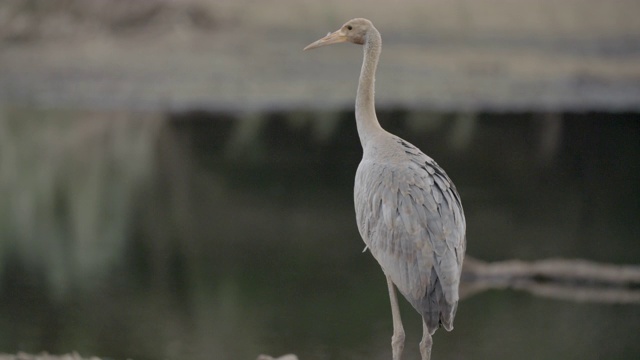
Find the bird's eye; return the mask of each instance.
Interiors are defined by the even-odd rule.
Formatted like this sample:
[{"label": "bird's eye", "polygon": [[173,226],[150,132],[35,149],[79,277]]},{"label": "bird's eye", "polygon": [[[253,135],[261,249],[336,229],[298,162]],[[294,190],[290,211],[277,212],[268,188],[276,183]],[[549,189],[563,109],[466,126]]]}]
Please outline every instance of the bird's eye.
[{"label": "bird's eye", "polygon": [[352,30],[352,26],[350,25],[348,25],[347,28],[348,30]]}]

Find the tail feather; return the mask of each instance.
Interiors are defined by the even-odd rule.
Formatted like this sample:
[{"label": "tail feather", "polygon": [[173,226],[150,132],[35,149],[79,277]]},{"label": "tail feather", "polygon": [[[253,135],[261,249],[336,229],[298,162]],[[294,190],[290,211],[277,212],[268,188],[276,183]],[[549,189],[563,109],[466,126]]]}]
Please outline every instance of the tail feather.
[{"label": "tail feather", "polygon": [[442,325],[447,331],[451,331],[453,328],[453,322],[457,309],[458,302],[451,303],[447,302],[446,298],[443,292],[442,287],[434,269],[433,268],[431,276],[432,283],[428,288],[427,292],[421,300],[420,306],[416,309],[421,313],[431,335]]}]

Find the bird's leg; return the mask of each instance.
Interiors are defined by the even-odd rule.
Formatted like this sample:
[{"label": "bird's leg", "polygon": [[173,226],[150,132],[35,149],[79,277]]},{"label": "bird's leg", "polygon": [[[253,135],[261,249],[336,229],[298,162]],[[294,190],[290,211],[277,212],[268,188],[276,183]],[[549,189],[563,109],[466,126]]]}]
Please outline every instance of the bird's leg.
[{"label": "bird's leg", "polygon": [[404,348],[405,334],[403,327],[401,318],[394,284],[389,276],[387,276],[388,287],[392,313],[393,325],[393,334],[391,344],[392,348],[393,360],[400,360]]},{"label": "bird's leg", "polygon": [[422,339],[420,343],[420,351],[422,359],[423,360],[430,360],[431,356],[431,351],[433,342],[432,339],[431,335],[424,319],[423,320],[423,335]]}]

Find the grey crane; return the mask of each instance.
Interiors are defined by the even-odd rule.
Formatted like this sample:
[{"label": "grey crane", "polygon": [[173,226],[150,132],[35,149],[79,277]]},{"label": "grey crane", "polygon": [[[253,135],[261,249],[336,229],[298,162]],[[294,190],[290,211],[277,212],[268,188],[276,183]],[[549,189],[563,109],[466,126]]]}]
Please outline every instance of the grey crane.
[{"label": "grey crane", "polygon": [[378,122],[374,104],[374,90],[375,74],[381,50],[381,36],[370,20],[358,18],[349,21],[336,31],[308,45],[304,50],[312,49],[331,44],[346,42],[364,45],[364,56],[357,92],[355,113],[357,128],[363,151],[363,157],[358,167],[355,178],[354,195],[357,226],[366,246],[380,265],[386,276],[392,311],[393,325],[392,348],[393,360],[400,360],[404,347],[405,336],[395,290],[395,286],[421,315],[423,320],[423,336],[419,346],[422,360],[431,359],[432,335],[441,324],[448,331],[452,330],[459,297],[458,290],[466,243],[465,232],[466,224],[460,197],[453,183],[444,171],[435,161],[408,142],[384,130]]}]

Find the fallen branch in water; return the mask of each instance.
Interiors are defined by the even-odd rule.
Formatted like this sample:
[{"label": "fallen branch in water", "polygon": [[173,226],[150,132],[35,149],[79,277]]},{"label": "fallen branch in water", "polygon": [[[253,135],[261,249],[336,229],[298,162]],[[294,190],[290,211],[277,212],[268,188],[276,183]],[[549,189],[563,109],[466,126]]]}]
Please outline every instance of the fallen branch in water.
[{"label": "fallen branch in water", "polygon": [[529,262],[513,260],[489,263],[472,258],[466,257],[464,265],[460,290],[462,299],[490,289],[500,289],[509,288],[527,291],[535,295],[566,300],[598,302],[603,303],[640,303],[640,266],[632,265],[623,265],[603,264],[585,260],[552,259]]}]

